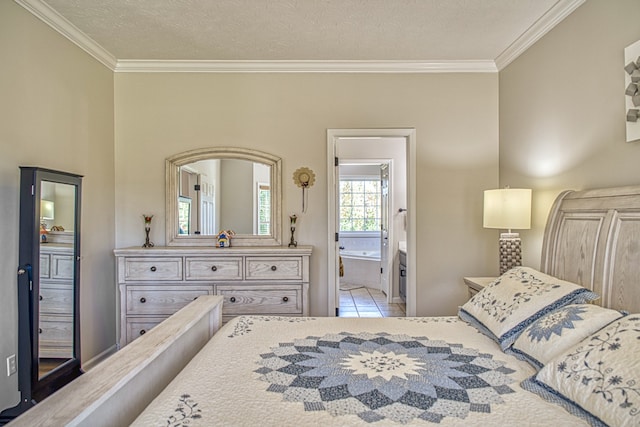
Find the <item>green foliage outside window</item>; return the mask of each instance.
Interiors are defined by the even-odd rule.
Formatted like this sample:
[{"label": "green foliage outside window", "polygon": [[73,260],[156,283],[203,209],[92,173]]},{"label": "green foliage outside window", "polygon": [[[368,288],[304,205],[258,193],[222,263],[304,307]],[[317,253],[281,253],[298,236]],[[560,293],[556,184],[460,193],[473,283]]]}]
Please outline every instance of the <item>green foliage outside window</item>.
[{"label": "green foliage outside window", "polygon": [[380,180],[354,179],[349,179],[345,180],[340,180],[340,231],[380,231],[381,214],[380,187]]}]

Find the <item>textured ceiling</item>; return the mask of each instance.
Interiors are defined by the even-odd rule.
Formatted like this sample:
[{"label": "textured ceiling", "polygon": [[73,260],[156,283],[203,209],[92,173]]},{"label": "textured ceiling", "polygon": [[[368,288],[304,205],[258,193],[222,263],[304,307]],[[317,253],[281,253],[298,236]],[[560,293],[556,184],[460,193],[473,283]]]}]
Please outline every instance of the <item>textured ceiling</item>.
[{"label": "textured ceiling", "polygon": [[118,60],[182,61],[469,61],[494,60],[543,18],[580,1],[572,0],[15,0],[27,8],[44,8],[62,17],[82,34]]}]

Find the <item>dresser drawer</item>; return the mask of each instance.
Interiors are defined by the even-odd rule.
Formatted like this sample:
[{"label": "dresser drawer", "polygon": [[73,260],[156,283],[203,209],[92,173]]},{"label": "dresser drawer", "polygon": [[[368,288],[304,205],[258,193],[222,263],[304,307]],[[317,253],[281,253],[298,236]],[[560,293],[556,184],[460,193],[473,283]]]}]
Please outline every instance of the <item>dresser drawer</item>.
[{"label": "dresser drawer", "polygon": [[303,280],[303,264],[302,257],[280,257],[276,258],[262,257],[247,257],[245,262],[246,276],[246,280]]},{"label": "dresser drawer", "polygon": [[171,315],[201,295],[213,294],[213,286],[179,286],[162,288],[158,286],[151,287],[147,286],[128,286],[126,293],[126,315]]},{"label": "dresser drawer", "polygon": [[73,313],[73,288],[72,284],[47,284],[41,283],[40,288],[40,299],[39,304],[41,313],[54,314],[65,314],[69,315]]},{"label": "dresser drawer", "polygon": [[47,358],[67,358],[72,357],[73,327],[73,318],[70,316],[55,316],[41,315],[39,326],[39,338],[40,356]]},{"label": "dresser drawer", "polygon": [[168,257],[164,258],[157,258],[153,259],[143,258],[126,258],[124,264],[125,264],[124,279],[127,281],[171,281],[182,280],[182,273],[183,269],[182,262],[182,258],[176,257]]},{"label": "dresser drawer", "polygon": [[136,317],[127,317],[126,322],[126,331],[127,343],[129,343],[140,336],[144,335],[148,332],[154,327],[166,319],[166,317],[146,317],[142,318]]},{"label": "dresser drawer", "polygon": [[43,278],[45,279],[50,277],[50,257],[48,254],[44,254],[40,253],[39,260],[40,264],[39,266],[40,270],[39,275],[41,279]]},{"label": "dresser drawer", "polygon": [[233,258],[229,257],[192,257],[185,258],[185,280],[242,280],[242,257]]},{"label": "dresser drawer", "polygon": [[52,254],[50,262],[50,279],[69,280],[73,279],[74,267],[73,256],[69,255],[64,255]]},{"label": "dresser drawer", "polygon": [[223,309],[223,315],[264,314],[302,314],[302,291],[300,286],[256,286],[248,285],[236,286],[218,285],[216,288],[216,294],[224,296]]}]

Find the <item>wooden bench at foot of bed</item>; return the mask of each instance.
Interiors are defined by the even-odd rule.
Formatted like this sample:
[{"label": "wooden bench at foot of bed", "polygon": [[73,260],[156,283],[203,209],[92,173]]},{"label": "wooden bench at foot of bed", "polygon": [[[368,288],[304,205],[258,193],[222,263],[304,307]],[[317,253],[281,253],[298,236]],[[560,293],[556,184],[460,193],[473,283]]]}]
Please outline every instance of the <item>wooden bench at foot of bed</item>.
[{"label": "wooden bench at foot of bed", "polygon": [[129,425],[153,399],[182,369],[222,325],[222,296],[201,296],[154,328],[142,337],[136,340],[38,404],[13,421],[10,426],[111,426]]}]

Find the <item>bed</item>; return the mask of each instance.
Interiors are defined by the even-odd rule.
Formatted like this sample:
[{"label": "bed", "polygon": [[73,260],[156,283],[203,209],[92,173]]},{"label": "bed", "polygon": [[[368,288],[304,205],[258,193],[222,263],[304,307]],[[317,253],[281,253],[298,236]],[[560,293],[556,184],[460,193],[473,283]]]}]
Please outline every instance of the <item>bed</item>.
[{"label": "bed", "polygon": [[511,269],[460,307],[458,316],[372,319],[257,316],[239,316],[221,327],[221,297],[202,297],[14,421],[16,425],[137,425],[304,426],[325,425],[357,426],[398,425],[560,425],[565,426],[640,425],[640,314],[640,186],[561,193],[554,204],[546,226],[540,272],[525,266]]}]

